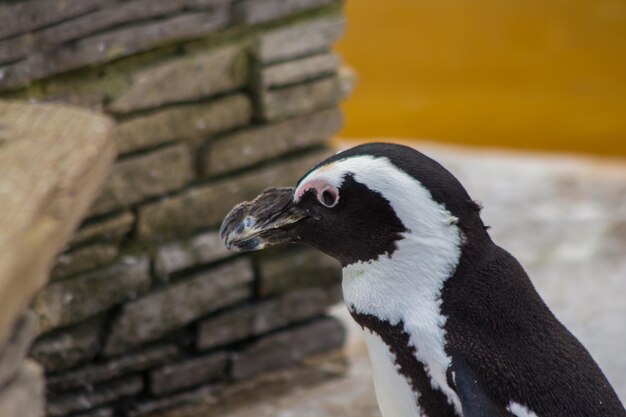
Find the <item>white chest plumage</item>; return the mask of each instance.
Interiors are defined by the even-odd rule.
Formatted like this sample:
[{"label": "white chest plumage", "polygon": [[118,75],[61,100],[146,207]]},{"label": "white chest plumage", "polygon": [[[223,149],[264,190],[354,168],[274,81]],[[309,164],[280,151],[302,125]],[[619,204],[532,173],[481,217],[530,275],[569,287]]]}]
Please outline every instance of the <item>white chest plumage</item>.
[{"label": "white chest plumage", "polygon": [[[454,272],[460,257],[461,235],[454,218],[446,209],[432,199],[429,192],[415,179],[392,167],[384,167],[385,159],[377,160],[382,166],[378,170],[388,169],[383,177],[379,171],[375,176],[361,179],[372,189],[381,193],[390,203],[396,214],[408,230],[397,243],[397,248],[390,256],[382,255],[377,259],[367,262],[359,262],[346,266],[343,270],[343,284],[344,298],[349,307],[362,314],[370,314],[393,325],[403,322],[405,331],[410,337],[409,343],[415,348],[417,359],[424,364],[433,388],[441,390],[460,415],[461,411],[459,398],[447,382],[445,376],[450,360],[445,351],[445,333],[444,326],[446,319],[441,312],[441,293],[444,283]],[[388,360],[388,356],[373,337],[367,336],[367,341],[374,369],[388,369],[383,363]],[[377,371],[377,392],[386,392],[380,387],[387,383],[379,378],[387,379],[387,372]],[[398,189],[398,182],[406,193],[387,193],[389,180],[395,183],[393,189]],[[394,413],[387,415],[383,409],[383,417],[396,417]],[[411,417],[422,415],[414,409],[416,414],[406,414]],[[360,180],[358,172],[354,179]],[[371,171],[362,175],[370,175]]]},{"label": "white chest plumage", "polygon": [[367,344],[374,380],[375,390],[378,403],[383,417],[425,417],[422,411],[418,405],[419,394],[412,389],[408,380],[398,372],[395,356],[392,353],[389,348],[377,335],[366,329],[363,332],[364,338]]},{"label": "white chest plumage", "polygon": [[[453,274],[460,257],[461,234],[456,224],[456,218],[440,204],[434,201],[429,191],[417,180],[395,166],[385,157],[359,156],[335,162],[312,172],[301,181],[301,188],[311,181],[321,181],[339,188],[348,172],[358,182],[379,193],[387,200],[397,216],[407,230],[396,243],[397,249],[390,254],[381,254],[377,259],[351,264],[343,268],[343,288],[345,303],[357,313],[371,315],[391,325],[403,324],[411,346],[415,348],[415,356],[424,366],[433,388],[441,390],[460,416],[461,410],[459,398],[447,383],[445,375],[451,361],[445,351],[445,318],[441,312],[441,291],[446,280]],[[422,416],[416,401],[420,393],[409,394],[407,390],[412,391],[404,377],[397,372],[390,349],[376,336],[369,333],[366,337],[376,380],[376,389],[383,417],[415,417]]]}]

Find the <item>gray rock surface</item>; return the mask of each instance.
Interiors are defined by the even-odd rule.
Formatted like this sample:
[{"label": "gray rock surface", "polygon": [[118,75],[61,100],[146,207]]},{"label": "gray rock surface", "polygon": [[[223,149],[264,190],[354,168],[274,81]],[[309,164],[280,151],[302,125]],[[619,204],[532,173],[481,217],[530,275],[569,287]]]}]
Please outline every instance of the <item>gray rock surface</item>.
[{"label": "gray rock surface", "polygon": [[110,334],[104,350],[106,355],[118,354],[142,343],[156,339],[199,318],[216,310],[244,300],[251,297],[253,276],[251,263],[248,259],[242,258],[206,271],[200,272],[190,277],[176,282],[162,289],[153,292],[137,300],[124,305],[119,316],[113,321]]},{"label": "gray rock surface", "polygon": [[91,214],[101,214],[139,202],[150,197],[178,189],[190,181],[193,175],[192,170],[192,163],[188,148],[183,144],[177,144],[142,155],[116,162],[113,166],[101,191],[91,209]]},{"label": "gray rock surface", "polygon": [[[147,290],[150,286],[149,266],[147,257],[124,257],[121,261],[110,267],[89,273],[83,276],[50,284],[37,294],[33,302],[33,310],[38,314],[40,322],[40,332],[45,333],[55,328],[79,322],[91,316],[99,313],[115,305],[132,298]],[[97,291],[98,297],[93,297],[93,293]]]},{"label": "gray rock surface", "polygon": [[234,12],[236,21],[249,24],[253,24],[265,22],[292,15],[306,10],[331,4],[336,2],[336,0],[243,0],[235,4]]},{"label": "gray rock surface", "polygon": [[33,361],[28,360],[23,362],[16,377],[0,390],[0,415],[3,417],[44,417],[45,413],[45,391],[43,371],[40,366]]},{"label": "gray rock surface", "polygon": [[180,140],[195,140],[204,138],[216,133],[248,124],[251,118],[251,103],[247,96],[240,94],[236,94],[206,103],[194,104],[156,111],[148,115],[132,118],[120,124],[116,129],[115,136],[120,154],[154,146],[166,142]]},{"label": "gray rock surface", "polygon": [[268,125],[251,128],[228,135],[211,142],[203,157],[203,170],[205,175],[211,176],[254,165],[262,161],[277,157],[286,153],[321,144],[327,141],[327,139],[338,132],[342,125],[342,117],[339,109],[334,108]]},{"label": "gray rock surface", "polygon": [[164,43],[196,38],[222,28],[228,24],[229,16],[225,6],[209,12],[192,12],[179,14],[164,20],[150,21],[116,29],[84,38],[53,50],[30,54],[26,59],[8,65],[3,68],[4,75],[0,80],[0,89],[18,87],[26,84],[31,81],[90,65],[95,65],[103,63],[149,49]]},{"label": "gray rock surface", "polygon": [[196,100],[216,94],[232,91],[244,86],[248,80],[248,65],[246,55],[241,45],[221,48],[207,53],[200,53],[164,63],[135,73],[128,88],[106,108],[115,113],[122,113],[149,108],[157,107],[167,103]]},{"label": "gray rock surface", "polygon": [[163,245],[157,248],[155,257],[154,266],[155,271],[161,278],[166,279],[169,274],[189,268],[212,262],[227,257],[232,256],[232,252],[227,250],[219,236],[219,232],[207,232],[183,241],[173,242]]},{"label": "gray rock surface", "polygon": [[[23,57],[30,53],[48,50],[73,40],[83,38],[94,33],[99,32],[118,26],[161,17],[173,14],[191,6],[201,9],[207,7],[197,7],[194,0],[135,0],[104,8],[63,21],[35,32],[27,33],[0,42],[0,62],[13,61]],[[49,1],[48,3],[60,5],[61,2]],[[94,1],[85,1],[87,7]]]},{"label": "gray rock surface", "polygon": [[82,387],[110,380],[164,364],[172,361],[180,356],[180,351],[178,347],[174,345],[157,345],[144,349],[140,352],[123,356],[98,363],[92,363],[88,365],[59,374],[49,375],[46,382],[48,390],[54,394],[60,394],[65,391],[73,391],[78,387]]},{"label": "gray rock surface", "polygon": [[229,354],[225,352],[218,352],[203,356],[197,357],[180,362],[169,364],[163,367],[151,371],[149,376],[150,392],[155,395],[159,396],[188,388],[196,387],[203,384],[222,378],[226,375],[227,367],[229,363]]},{"label": "gray rock surface", "polygon": [[71,367],[94,358],[101,348],[101,336],[106,319],[106,315],[98,315],[76,325],[43,336],[37,339],[30,349],[29,355],[39,363],[44,366],[47,372],[51,372]]},{"label": "gray rock surface", "polygon": [[307,356],[327,351],[341,347],[345,339],[345,328],[340,322],[333,318],[323,318],[313,322],[263,338],[234,355],[231,369],[232,377],[237,380],[245,379],[261,373],[284,368],[292,366]]},{"label": "gray rock surface", "polygon": [[84,389],[78,389],[68,394],[49,397],[46,409],[48,417],[60,417],[75,412],[82,411],[120,399],[138,394],[143,388],[143,381],[141,377],[136,376],[123,378]]},{"label": "gray rock surface", "polygon": [[309,167],[329,156],[332,152],[322,149],[273,165],[234,176],[211,184],[194,188],[176,196],[142,206],[139,211],[138,235],[140,239],[161,239],[170,238],[186,234],[202,228],[218,227],[224,217],[235,204],[255,197],[266,188],[272,186],[293,186],[300,177],[307,171]]},{"label": "gray rock surface", "polygon": [[221,385],[210,385],[202,386],[196,389],[168,396],[155,399],[149,399],[134,403],[126,412],[128,417],[141,417],[155,413],[171,409],[176,409],[177,407],[186,406],[190,404],[203,404],[210,407],[217,402],[216,392],[220,391]]},{"label": "gray rock surface", "polygon": [[25,33],[48,25],[92,11],[104,4],[108,0],[86,0],[78,2],[69,2],[62,0],[49,0],[44,2],[33,0],[26,1],[0,4],[0,39],[11,37],[21,33]]},{"label": "gray rock surface", "polygon": [[134,222],[134,216],[131,212],[127,211],[111,217],[86,224],[80,227],[73,236],[69,244],[72,246],[93,242],[102,242],[119,243],[130,231]]},{"label": "gray rock surface", "polygon": [[283,294],[301,288],[327,286],[341,281],[341,266],[336,260],[318,251],[304,247],[290,248],[286,250],[278,250],[262,254],[257,258],[256,263],[260,276],[259,293],[262,297],[274,294]]},{"label": "gray rock surface", "polygon": [[280,28],[262,35],[259,38],[257,50],[258,59],[263,63],[269,63],[296,57],[300,57],[322,51],[327,51],[334,42],[342,35],[345,28],[345,21],[343,17],[334,15],[295,24],[286,28]]},{"label": "gray rock surface", "polygon": [[335,105],[342,97],[342,87],[339,78],[335,76],[334,77],[326,78],[292,86],[278,89],[264,90],[261,94],[261,112],[265,120],[269,121],[273,121],[306,114],[314,111],[331,107]]},{"label": "gray rock surface", "polygon": [[106,266],[111,263],[116,259],[119,252],[119,246],[105,243],[98,243],[87,246],[65,252],[59,255],[51,272],[51,281],[58,280],[76,274]]},{"label": "gray rock surface", "polygon": [[312,288],[291,292],[281,297],[263,301],[244,307],[240,307],[209,318],[199,323],[198,330],[197,348],[201,350],[210,349],[223,345],[239,341],[322,315],[331,305],[335,304],[341,300],[341,289],[337,286],[329,288]]},{"label": "gray rock surface", "polygon": [[37,333],[38,321],[37,316],[31,311],[27,311],[19,317],[14,326],[13,331],[9,338],[0,349],[0,391],[12,379],[18,374],[25,358],[29,348]]},{"label": "gray rock surface", "polygon": [[260,75],[261,85],[265,88],[279,87],[302,82],[327,75],[331,75],[339,70],[340,62],[340,58],[335,54],[329,52],[320,54],[268,66],[263,68]]}]

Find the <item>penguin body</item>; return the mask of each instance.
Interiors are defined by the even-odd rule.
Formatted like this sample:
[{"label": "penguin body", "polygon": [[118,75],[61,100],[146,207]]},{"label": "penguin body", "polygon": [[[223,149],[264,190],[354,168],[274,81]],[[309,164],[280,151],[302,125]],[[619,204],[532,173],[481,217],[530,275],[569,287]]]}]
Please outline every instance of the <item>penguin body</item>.
[{"label": "penguin body", "polygon": [[[436,162],[411,148],[389,144],[366,144],[340,153],[319,164],[303,177],[294,190],[276,191],[274,212],[261,196],[247,206],[234,209],[224,222],[222,234],[228,246],[248,250],[286,242],[309,244],[338,259],[343,265],[343,294],[349,311],[363,329],[373,369],[375,389],[383,417],[527,417],[626,416],[622,404],[597,365],[583,346],[554,316],[540,298],[523,269],[515,259],[491,240],[479,215],[480,209],[453,175]],[[249,230],[240,224],[255,224]]]}]

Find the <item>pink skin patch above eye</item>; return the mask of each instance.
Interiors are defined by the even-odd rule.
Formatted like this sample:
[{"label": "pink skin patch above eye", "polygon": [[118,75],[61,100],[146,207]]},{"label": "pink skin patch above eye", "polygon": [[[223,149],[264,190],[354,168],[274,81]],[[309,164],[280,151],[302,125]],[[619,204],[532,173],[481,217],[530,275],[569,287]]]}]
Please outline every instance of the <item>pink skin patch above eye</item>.
[{"label": "pink skin patch above eye", "polygon": [[322,193],[325,191],[329,191],[333,196],[336,204],[338,200],[338,192],[337,188],[326,181],[320,179],[316,179],[307,182],[301,185],[297,190],[294,196],[294,201],[298,202],[305,193],[310,190],[315,190],[316,195],[318,199],[322,204],[327,205],[321,200]]}]

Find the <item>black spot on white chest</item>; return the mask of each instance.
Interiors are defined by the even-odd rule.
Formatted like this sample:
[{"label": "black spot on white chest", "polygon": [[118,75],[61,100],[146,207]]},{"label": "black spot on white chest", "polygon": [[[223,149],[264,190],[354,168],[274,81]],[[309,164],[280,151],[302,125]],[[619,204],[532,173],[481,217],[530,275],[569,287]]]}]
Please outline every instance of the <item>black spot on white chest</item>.
[{"label": "black spot on white chest", "polygon": [[[372,315],[358,313],[351,309],[351,313],[354,319],[374,337],[382,341],[388,350],[396,372],[407,382],[414,395],[410,397],[402,394],[402,387],[380,387],[381,381],[375,381],[378,396],[380,397],[381,391],[390,391],[397,398],[387,399],[379,399],[379,401],[414,401],[415,416],[424,415],[431,417],[453,417],[457,416],[454,408],[449,402],[447,397],[441,390],[433,388],[431,380],[426,371],[424,364],[417,359],[415,347],[410,344],[410,336],[406,333],[402,322],[393,325]],[[375,378],[380,377],[388,379],[383,383],[393,384],[400,380],[384,375],[376,375],[376,371],[385,373],[384,369],[375,369],[385,367],[384,362],[387,358],[371,357],[375,355],[383,355],[382,349],[376,347],[372,348],[372,342],[368,340],[368,346],[375,374]],[[411,406],[394,405],[406,412],[411,410]],[[387,405],[381,404],[381,410],[382,409]],[[388,395],[384,392],[381,395]]]}]

